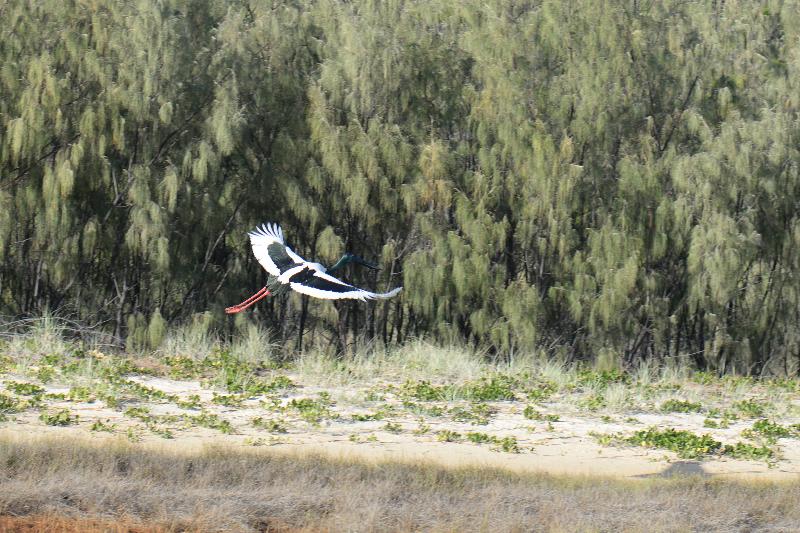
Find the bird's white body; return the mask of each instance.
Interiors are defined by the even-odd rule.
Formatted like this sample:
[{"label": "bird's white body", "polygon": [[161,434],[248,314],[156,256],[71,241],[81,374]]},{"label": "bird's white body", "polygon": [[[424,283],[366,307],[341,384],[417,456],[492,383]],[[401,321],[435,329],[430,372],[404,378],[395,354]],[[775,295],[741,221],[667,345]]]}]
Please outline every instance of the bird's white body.
[{"label": "bird's white body", "polygon": [[306,265],[300,265],[290,269],[286,271],[277,277],[278,281],[283,284],[290,284],[290,278],[296,274],[297,274],[305,269]]}]

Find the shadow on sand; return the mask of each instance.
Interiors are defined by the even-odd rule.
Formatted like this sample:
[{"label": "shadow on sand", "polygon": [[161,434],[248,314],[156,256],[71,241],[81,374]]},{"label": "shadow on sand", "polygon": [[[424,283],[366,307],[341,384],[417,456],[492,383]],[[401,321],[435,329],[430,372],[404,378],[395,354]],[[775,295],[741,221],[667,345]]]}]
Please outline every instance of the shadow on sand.
[{"label": "shadow on sand", "polygon": [[641,475],[635,477],[648,478],[667,478],[689,476],[709,477],[711,475],[704,471],[700,463],[695,461],[678,461],[671,464],[664,470],[658,473]]}]

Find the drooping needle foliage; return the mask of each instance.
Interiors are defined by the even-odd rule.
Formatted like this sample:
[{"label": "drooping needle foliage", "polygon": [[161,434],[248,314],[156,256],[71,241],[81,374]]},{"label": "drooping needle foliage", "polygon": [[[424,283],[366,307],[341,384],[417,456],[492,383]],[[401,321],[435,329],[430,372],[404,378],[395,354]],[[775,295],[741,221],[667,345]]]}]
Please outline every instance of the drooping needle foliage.
[{"label": "drooping needle foliage", "polygon": [[0,5],[0,235],[0,307],[3,313],[37,315],[50,308],[103,324],[132,346],[158,345],[166,326],[202,313],[220,328],[230,327],[221,309],[261,286],[263,274],[249,252],[246,231],[263,221],[279,221],[297,253],[329,262],[347,250],[381,263],[378,276],[350,271],[350,281],[378,289],[403,283],[403,298],[371,305],[312,302],[295,297],[267,300],[249,317],[272,326],[277,340],[292,346],[333,343],[344,349],[360,338],[393,344],[418,335],[469,342],[502,353],[537,349],[609,363],[689,354],[700,367],[719,370],[796,372],[800,358],[800,7],[798,1],[558,0],[376,1],[12,0]]}]

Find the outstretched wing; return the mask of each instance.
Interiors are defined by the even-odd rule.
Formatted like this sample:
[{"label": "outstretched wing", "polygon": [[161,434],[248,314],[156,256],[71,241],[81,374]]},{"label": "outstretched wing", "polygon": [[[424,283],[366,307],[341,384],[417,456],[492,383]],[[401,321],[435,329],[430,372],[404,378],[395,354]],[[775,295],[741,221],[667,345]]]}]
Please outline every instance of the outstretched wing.
[{"label": "outstretched wing", "polygon": [[280,227],[276,224],[267,223],[262,225],[249,233],[253,252],[258,261],[268,273],[276,277],[289,270],[305,263],[306,261],[285,245],[283,233]]},{"label": "outstretched wing", "polygon": [[386,293],[375,293],[363,290],[343,282],[328,274],[312,268],[307,267],[289,278],[290,287],[299,293],[322,299],[358,299],[363,301],[369,299],[385,299],[393,297],[401,291],[402,286]]}]

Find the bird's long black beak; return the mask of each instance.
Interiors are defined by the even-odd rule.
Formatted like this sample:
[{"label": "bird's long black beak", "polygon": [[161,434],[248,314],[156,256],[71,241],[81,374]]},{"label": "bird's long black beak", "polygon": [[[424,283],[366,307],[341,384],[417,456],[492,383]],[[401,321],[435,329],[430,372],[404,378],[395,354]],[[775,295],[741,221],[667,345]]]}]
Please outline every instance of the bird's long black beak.
[{"label": "bird's long black beak", "polygon": [[379,267],[377,265],[370,263],[366,261],[362,258],[358,256],[353,256],[353,261],[370,269],[375,270],[379,270]]}]

